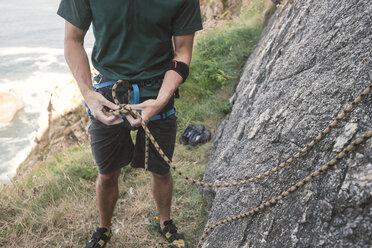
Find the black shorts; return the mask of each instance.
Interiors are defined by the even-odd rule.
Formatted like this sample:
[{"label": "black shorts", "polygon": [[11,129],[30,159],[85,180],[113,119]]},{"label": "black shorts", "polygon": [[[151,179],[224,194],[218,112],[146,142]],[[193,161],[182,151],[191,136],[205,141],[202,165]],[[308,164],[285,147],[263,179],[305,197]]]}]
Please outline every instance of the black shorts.
[{"label": "black shorts", "polygon": [[[128,123],[116,125],[106,125],[91,116],[91,121],[89,129],[91,140],[91,147],[93,156],[101,174],[107,174],[115,171],[127,165],[131,162],[131,166],[135,168],[145,168],[145,135],[142,126],[138,130],[135,145],[133,142],[130,133],[130,128],[128,128]],[[148,127],[151,133],[169,159],[172,159],[175,145],[177,125],[175,115],[172,115],[164,119],[157,120],[148,122]],[[148,170],[157,174],[164,175],[168,173],[170,169],[169,165],[165,162],[158,152],[150,142],[149,159]],[[112,102],[111,92],[104,89],[98,91]],[[165,112],[173,106],[174,102],[174,97],[161,112]],[[126,103],[126,96],[121,96],[118,101]],[[141,103],[147,99],[140,99]]]}]

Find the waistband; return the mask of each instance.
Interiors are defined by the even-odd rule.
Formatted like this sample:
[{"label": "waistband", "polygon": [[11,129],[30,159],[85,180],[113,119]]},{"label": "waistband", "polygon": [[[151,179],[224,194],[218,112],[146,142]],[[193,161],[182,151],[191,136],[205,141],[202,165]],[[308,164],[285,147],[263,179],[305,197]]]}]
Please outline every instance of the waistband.
[{"label": "waistband", "polygon": [[[154,84],[161,83],[162,83],[163,79],[164,79],[164,75],[160,75],[149,79],[141,80],[122,80],[126,83],[130,84],[136,84],[140,87],[146,86],[150,86]],[[107,82],[116,82],[116,80],[113,80],[104,76],[101,74],[97,75],[99,76],[94,77],[95,84],[99,84]]]}]

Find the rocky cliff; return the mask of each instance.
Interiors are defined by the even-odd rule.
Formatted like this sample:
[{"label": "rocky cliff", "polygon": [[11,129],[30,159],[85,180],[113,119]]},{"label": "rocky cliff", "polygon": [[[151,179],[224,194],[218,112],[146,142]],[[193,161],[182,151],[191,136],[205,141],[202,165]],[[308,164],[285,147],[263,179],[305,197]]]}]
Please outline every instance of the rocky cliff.
[{"label": "rocky cliff", "polygon": [[50,97],[49,103],[45,113],[40,120],[40,125],[33,143],[31,152],[26,159],[22,163],[17,171],[16,179],[19,180],[29,172],[36,165],[50,156],[62,151],[71,146],[77,144],[83,144],[89,140],[88,127],[89,129],[89,120],[81,101],[83,99],[75,81],[61,83],[57,85]]},{"label": "rocky cliff", "polygon": [[[202,16],[203,16],[203,23],[204,31],[196,33],[198,34],[202,33],[221,24],[223,24],[226,20],[230,20],[235,18],[246,10],[251,8],[253,4],[254,0],[200,0]],[[263,0],[269,13],[273,5],[271,0]]]},{"label": "rocky cliff", "polygon": [[16,91],[12,89],[8,89],[10,90],[4,90],[0,91],[0,124],[2,123],[6,123],[11,122],[17,112],[18,111],[24,107],[24,104],[21,95]]},{"label": "rocky cliff", "polygon": [[[231,182],[249,178],[273,169],[301,150],[329,125],[372,81],[372,6],[370,0],[331,0],[327,1],[305,0],[292,0],[280,5],[265,30],[257,47],[247,62],[234,95],[231,99],[232,109],[229,119],[222,122],[215,135],[212,157],[204,177],[205,182]],[[322,173],[287,197],[251,216],[217,227],[206,238],[203,247],[371,247],[372,241],[372,141],[369,140],[327,171]],[[372,98],[370,94],[337,125],[312,150],[272,175],[242,187],[203,189],[204,196],[213,204],[206,228],[222,219],[246,212],[279,195],[329,161],[351,140],[372,129]]]}]

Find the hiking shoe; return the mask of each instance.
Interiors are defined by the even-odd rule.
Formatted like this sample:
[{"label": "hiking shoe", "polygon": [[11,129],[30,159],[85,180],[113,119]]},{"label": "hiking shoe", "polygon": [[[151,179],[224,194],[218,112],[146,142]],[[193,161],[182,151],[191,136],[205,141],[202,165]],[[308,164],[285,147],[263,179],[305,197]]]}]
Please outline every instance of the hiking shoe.
[{"label": "hiking shoe", "polygon": [[192,143],[196,143],[191,140],[196,139],[193,137],[200,136],[202,134],[205,129],[205,126],[201,124],[202,125],[199,125],[195,127],[194,128],[191,133],[188,139],[188,144],[190,145]]},{"label": "hiking shoe", "polygon": [[180,143],[186,145],[188,144],[189,140],[189,139],[193,133],[195,129],[195,126],[191,125],[188,125],[181,135],[180,139]]},{"label": "hiking shoe", "polygon": [[164,225],[160,225],[160,222],[158,225],[158,231],[161,235],[165,237],[165,239],[172,245],[169,247],[174,248],[188,248],[183,234],[178,233],[176,225],[174,224],[172,220],[169,220],[164,222]]},{"label": "hiking shoe", "polygon": [[90,241],[86,244],[86,248],[102,248],[106,246],[106,245],[109,241],[112,235],[111,229],[109,232],[106,228],[97,228],[95,232],[93,234]]},{"label": "hiking shoe", "polygon": [[211,138],[211,133],[209,130],[205,130],[204,126],[202,124],[201,126],[203,127],[198,128],[199,126],[197,127],[192,135],[189,139],[189,144],[191,147],[194,146],[208,142]]}]

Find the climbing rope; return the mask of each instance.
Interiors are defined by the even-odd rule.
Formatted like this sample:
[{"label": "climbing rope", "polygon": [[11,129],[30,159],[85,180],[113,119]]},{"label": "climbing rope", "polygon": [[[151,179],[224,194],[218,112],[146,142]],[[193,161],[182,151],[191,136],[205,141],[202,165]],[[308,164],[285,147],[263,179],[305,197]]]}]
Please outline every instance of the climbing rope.
[{"label": "climbing rope", "polygon": [[[146,136],[145,151],[145,167],[147,170],[149,159],[149,140],[153,144],[155,148],[160,155],[168,164],[172,169],[189,182],[202,187],[223,187],[242,186],[256,181],[272,174],[287,166],[298,158],[302,157],[314,147],[320,141],[343,119],[372,91],[372,83],[356,98],[352,102],[349,106],[348,106],[317,136],[299,152],[295,153],[292,157],[281,163],[276,167],[263,173],[245,180],[229,183],[206,183],[192,178],[186,175],[175,166],[160,147],[151,133],[148,128],[140,113],[130,107],[126,104],[121,104],[116,97],[116,90],[119,84],[128,83],[128,81],[118,80],[112,89],[112,95],[115,103],[121,107],[117,110],[111,110],[111,113],[117,116],[129,115],[139,119]],[[330,161],[291,187],[286,191],[274,198],[262,204],[256,208],[245,213],[222,220],[209,227],[203,234],[197,246],[200,247],[208,234],[218,226],[240,219],[250,216],[266,208],[274,205],[279,201],[295,191],[310,181],[321,173],[326,171],[340,161],[357,146],[363,143],[372,137],[372,131],[364,133],[362,137],[355,140],[347,146]]]},{"label": "climbing rope", "polygon": [[200,247],[207,236],[211,231],[217,227],[230,222],[247,217],[251,215],[255,214],[268,207],[273,206],[278,202],[309,182],[315,177],[319,175],[323,172],[326,172],[330,167],[335,165],[343,159],[347,154],[353,150],[359,145],[365,142],[372,137],[372,130],[363,134],[362,137],[358,138],[353,141],[347,146],[341,152],[336,155],[334,159],[330,160],[327,164],[322,166],[300,181],[286,191],[268,201],[249,211],[239,215],[224,219],[210,226],[203,234],[197,246]]},{"label": "climbing rope", "polygon": [[[127,106],[124,104],[120,104],[119,100],[117,98],[117,94],[116,90],[119,85],[125,84],[129,85],[130,84],[128,81],[122,80],[118,80],[113,86],[112,91],[112,95],[113,99],[116,104],[121,106],[123,107]],[[145,138],[145,168],[146,172],[148,170],[149,158],[149,138],[146,134]],[[133,110],[129,111],[125,110],[124,111],[120,113],[125,113],[130,114],[135,117],[137,118],[139,117],[139,113],[138,112],[133,112]],[[131,102],[131,92],[129,88],[128,91],[128,102]],[[147,125],[142,125],[142,127],[144,128],[145,134],[147,130],[148,130]],[[124,114],[116,114],[116,116],[121,116]],[[142,118],[140,118],[141,120],[141,124],[143,123]],[[129,107],[128,110],[130,109]]]},{"label": "climbing rope", "polygon": [[118,85],[129,82],[119,79],[112,89],[112,94],[115,104],[119,105],[120,109],[110,111],[116,116],[130,115],[141,120],[141,125],[145,132],[146,139],[145,150],[145,168],[148,169],[149,147],[149,139],[157,151],[168,164],[175,171],[183,178],[189,182],[198,186],[205,187],[225,187],[242,186],[252,182],[262,179],[266,176],[269,176],[292,163],[298,158],[302,157],[314,147],[318,143],[343,119],[372,91],[372,83],[348,106],[317,136],[300,151],[296,153],[291,157],[274,168],[256,176],[240,181],[228,183],[229,182],[215,183],[206,183],[190,177],[186,175],[179,169],[173,163],[162,150],[149,130],[146,123],[142,119],[141,114],[135,110],[131,108],[126,104],[122,104],[118,101],[116,91]]}]

